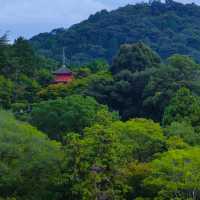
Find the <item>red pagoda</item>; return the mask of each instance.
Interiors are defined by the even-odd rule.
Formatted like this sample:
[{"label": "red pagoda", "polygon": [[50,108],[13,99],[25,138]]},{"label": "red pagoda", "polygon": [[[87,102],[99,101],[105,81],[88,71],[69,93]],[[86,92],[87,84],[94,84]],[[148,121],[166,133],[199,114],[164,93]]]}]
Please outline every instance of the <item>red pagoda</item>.
[{"label": "red pagoda", "polygon": [[65,52],[65,48],[63,48],[63,64],[61,68],[57,70],[53,73],[54,75],[54,79],[53,83],[56,84],[62,83],[66,84],[70,82],[74,79],[74,76],[72,72],[67,68],[65,64],[66,62]]},{"label": "red pagoda", "polygon": [[70,82],[74,79],[74,76],[72,72],[66,67],[65,66],[64,64],[60,69],[56,70],[53,74],[54,74],[54,79],[53,83],[57,84],[62,83],[66,84]]}]

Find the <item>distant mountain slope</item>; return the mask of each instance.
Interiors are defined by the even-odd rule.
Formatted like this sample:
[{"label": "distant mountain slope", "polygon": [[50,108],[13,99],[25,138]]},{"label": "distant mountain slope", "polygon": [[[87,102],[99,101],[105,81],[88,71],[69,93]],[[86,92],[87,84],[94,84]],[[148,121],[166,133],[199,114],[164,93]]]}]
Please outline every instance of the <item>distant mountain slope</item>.
[{"label": "distant mountain slope", "polygon": [[73,26],[68,29],[56,29],[49,33],[43,33],[33,37],[30,41],[33,46],[37,49],[39,53],[58,59],[60,59],[62,52],[62,47],[65,47],[67,57],[70,58],[73,63],[82,64],[96,58],[104,58],[110,62],[121,44],[126,43],[134,43],[138,41],[143,41],[149,45],[163,57],[165,58],[172,54],[178,53],[190,55],[200,61],[200,6],[193,4],[184,5],[180,3],[173,2],[172,0],[167,0],[166,3],[161,3],[156,1],[151,4],[146,4],[128,5],[117,10],[109,12],[105,10],[102,11],[90,16],[89,19]]}]

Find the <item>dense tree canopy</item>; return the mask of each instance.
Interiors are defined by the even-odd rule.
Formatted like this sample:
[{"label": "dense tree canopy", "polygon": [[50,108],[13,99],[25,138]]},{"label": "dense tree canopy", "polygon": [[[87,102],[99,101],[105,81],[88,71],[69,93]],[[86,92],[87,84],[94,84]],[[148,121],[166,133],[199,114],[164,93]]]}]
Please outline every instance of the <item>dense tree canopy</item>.
[{"label": "dense tree canopy", "polygon": [[[119,121],[110,123],[109,125],[101,125],[97,124],[84,130],[84,137],[82,138],[78,135],[74,133],[67,136],[65,150],[67,157],[65,168],[66,172],[64,185],[68,188],[65,192],[66,197],[69,199],[84,199],[88,200],[93,199],[104,199],[108,200],[113,199],[121,199],[128,198],[132,199],[137,193],[132,193],[132,187],[135,191],[140,187],[138,182],[146,177],[149,171],[147,164],[140,164],[134,159],[138,159],[142,161],[152,159],[154,153],[162,151],[164,138],[161,128],[159,125],[147,120],[141,119],[135,119],[137,120],[132,120],[125,123]],[[130,182],[126,179],[130,178]]]},{"label": "dense tree canopy", "polygon": [[37,55],[33,49],[28,42],[28,41],[21,37],[16,40],[13,45],[6,43],[6,38],[4,35],[0,40],[1,43],[0,48],[0,74],[1,78],[0,82],[1,92],[0,96],[4,96],[4,99],[0,104],[2,106],[5,108],[10,108],[12,103],[17,103],[21,102],[28,103],[33,103],[33,101],[36,101],[36,94],[40,89],[41,86],[44,86],[50,83],[52,79],[51,70],[57,67],[57,63],[53,60],[47,59],[42,56]]},{"label": "dense tree canopy", "polygon": [[147,68],[157,67],[160,63],[161,61],[158,55],[154,52],[147,46],[142,43],[140,43],[131,45],[130,44],[122,45],[118,54],[116,58],[114,59],[111,71],[116,74],[123,70],[128,70],[132,72],[140,71],[144,71]]},{"label": "dense tree canopy", "polygon": [[51,188],[56,185],[58,180],[56,180],[60,175],[60,171],[59,166],[61,162],[62,158],[62,153],[60,148],[60,144],[49,140],[45,135],[38,131],[34,128],[27,124],[16,121],[12,116],[12,115],[3,111],[0,111],[0,181],[0,196],[6,199],[12,197],[18,199],[38,199],[45,200],[49,199],[56,200],[56,192],[52,191]]},{"label": "dense tree canopy", "polygon": [[[200,69],[199,65],[195,63],[192,59],[186,56],[179,55],[175,55],[167,59],[169,64],[164,65],[153,73],[143,93],[144,103],[143,101],[144,108],[151,118],[158,120],[161,120],[165,108],[169,103],[170,99],[176,94],[177,90],[182,87],[186,87],[190,88],[193,92],[198,94],[200,89],[199,84],[199,79]],[[156,113],[153,111],[157,111]]]},{"label": "dense tree canopy", "polygon": [[14,86],[11,80],[5,78],[4,76],[0,76],[0,106],[5,108],[9,108],[11,104],[13,96]]},{"label": "dense tree canopy", "polygon": [[164,154],[159,158],[152,162],[152,174],[144,181],[146,186],[149,186],[158,198],[159,199],[164,199],[168,200],[173,199],[198,199],[200,192],[200,176],[199,172],[200,162],[199,158],[200,148],[192,148],[187,150],[180,150],[170,151]]},{"label": "dense tree canopy", "polygon": [[[131,69],[124,66],[117,74],[113,73],[113,80],[109,80],[104,82],[98,81],[93,82],[96,84],[91,83],[87,94],[95,97],[100,102],[108,105],[114,110],[118,110],[120,113],[123,119],[128,119],[132,117],[148,117],[161,122],[165,108],[169,103],[171,99],[181,87],[188,87],[194,94],[199,95],[200,89],[199,81],[200,73],[200,66],[191,57],[179,55],[174,55],[167,59],[167,63],[152,63],[139,71],[134,71],[134,64]],[[133,48],[133,52],[136,51],[142,52],[144,47],[138,44],[137,49]],[[149,54],[146,55],[145,60],[151,60],[152,51],[148,47]],[[121,56],[119,53],[116,58],[117,62],[121,63]],[[122,62],[129,62],[130,57],[125,56]],[[130,48],[136,46],[130,44]],[[111,67],[115,68],[116,63]]]},{"label": "dense tree canopy", "polygon": [[175,121],[178,122],[182,122],[184,121],[189,123],[194,127],[199,126],[200,120],[200,100],[198,97],[191,94],[190,90],[189,90],[185,88],[181,88],[177,93],[172,99],[168,107],[166,107],[163,119],[163,123],[166,125],[168,125]]},{"label": "dense tree canopy", "polygon": [[196,145],[200,144],[200,139],[199,130],[196,130],[196,128],[191,126],[190,122],[185,121],[181,121],[179,122],[173,121],[172,123],[165,128],[165,132],[166,136],[173,138],[175,137],[179,137],[183,139],[187,144]]},{"label": "dense tree canopy", "polygon": [[93,124],[101,121],[101,116],[105,117],[98,112],[105,111],[104,115],[107,113],[114,120],[118,118],[118,115],[115,113],[109,113],[107,107],[99,104],[91,97],[86,97],[78,95],[73,95],[62,99],[53,100],[46,102],[42,102],[34,106],[32,111],[30,114],[30,122],[41,130],[47,133],[50,138],[61,140],[64,135],[68,132],[75,132],[82,133],[83,129]]}]

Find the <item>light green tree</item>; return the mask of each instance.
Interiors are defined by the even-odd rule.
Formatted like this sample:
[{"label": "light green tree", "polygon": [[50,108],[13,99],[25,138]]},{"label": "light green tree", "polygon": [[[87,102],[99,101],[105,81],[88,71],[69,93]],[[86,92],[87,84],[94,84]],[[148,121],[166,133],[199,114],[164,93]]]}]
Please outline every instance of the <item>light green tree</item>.
[{"label": "light green tree", "polygon": [[193,126],[199,126],[200,120],[200,99],[196,96],[193,95],[189,89],[185,88],[180,88],[182,89],[178,90],[176,94],[171,100],[168,107],[165,110],[163,118],[163,123],[164,125],[168,125],[175,121],[178,122],[182,122],[182,121],[190,123]]},{"label": "light green tree", "polygon": [[116,121],[105,125],[96,124],[91,127],[84,129],[84,137],[74,133],[68,134],[65,141],[65,146],[66,160],[63,171],[65,171],[63,184],[60,188],[66,187],[67,189],[65,195],[69,200],[80,199],[88,200],[93,199],[115,199],[119,200],[124,199],[131,199],[135,198],[137,194],[142,195],[141,184],[142,180],[147,177],[150,169],[147,163],[139,163],[137,160],[145,162],[153,159],[154,154],[162,151],[164,139],[162,131],[159,125],[150,120],[137,119],[125,122]]},{"label": "light green tree", "polygon": [[50,199],[54,200],[57,198],[57,194],[53,189],[59,181],[60,173],[60,165],[63,157],[60,144],[54,141],[50,141],[45,135],[29,125],[15,120],[12,115],[4,111],[0,111],[0,174],[1,172],[0,181],[0,193],[2,197],[6,199],[10,197],[18,199],[26,199],[39,200]]},{"label": "light green tree", "polygon": [[199,174],[200,161],[199,157],[200,149],[197,147],[192,148],[181,150],[174,150],[167,152],[162,155],[157,159],[152,162],[152,170],[151,174],[144,182],[147,187],[154,193],[155,199],[164,199],[168,200],[175,199],[192,199],[194,200],[199,198],[200,192],[200,172]]}]

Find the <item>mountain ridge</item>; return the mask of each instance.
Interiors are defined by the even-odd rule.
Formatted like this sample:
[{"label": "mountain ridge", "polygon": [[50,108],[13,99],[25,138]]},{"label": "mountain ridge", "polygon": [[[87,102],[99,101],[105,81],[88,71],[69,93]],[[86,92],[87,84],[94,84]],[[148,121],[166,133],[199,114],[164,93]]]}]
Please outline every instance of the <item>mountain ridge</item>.
[{"label": "mountain ridge", "polygon": [[166,3],[155,1],[151,4],[147,3],[143,3],[132,5],[128,5],[112,11],[102,10],[91,16],[87,19],[66,29],[64,28],[55,29],[49,33],[42,33],[31,38],[30,42],[38,52],[47,56],[60,60],[62,53],[62,48],[65,47],[66,54],[70,63],[80,65],[99,58],[104,59],[111,63],[121,44],[128,43],[134,43],[141,41],[149,45],[164,58],[166,58],[173,54],[186,54],[194,57],[198,61],[200,61],[200,6],[193,3],[189,4],[183,4],[175,2],[171,0],[167,0]]}]

